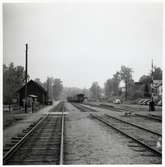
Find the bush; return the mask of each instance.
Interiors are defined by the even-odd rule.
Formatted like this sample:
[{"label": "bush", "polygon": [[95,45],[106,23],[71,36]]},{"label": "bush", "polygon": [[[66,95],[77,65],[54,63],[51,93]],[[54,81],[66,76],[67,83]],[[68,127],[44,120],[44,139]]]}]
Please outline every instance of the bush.
[{"label": "bush", "polygon": [[143,92],[141,91],[135,91],[132,96],[133,99],[141,98],[145,97],[143,95]]}]

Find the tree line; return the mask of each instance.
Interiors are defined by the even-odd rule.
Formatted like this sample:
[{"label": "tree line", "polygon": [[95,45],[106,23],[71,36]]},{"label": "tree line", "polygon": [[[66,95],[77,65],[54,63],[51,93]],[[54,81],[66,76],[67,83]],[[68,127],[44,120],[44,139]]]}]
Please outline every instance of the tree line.
[{"label": "tree line", "polygon": [[[3,104],[11,104],[12,102],[13,97],[15,97],[16,93],[17,89],[18,90],[25,85],[25,71],[23,66],[14,66],[14,63],[10,63],[8,66],[4,64],[3,65]],[[36,78],[34,81],[41,85],[48,93],[48,97],[52,99],[58,100],[60,97],[61,93],[63,89],[63,84],[60,78],[47,77],[47,79],[45,82],[41,82],[39,78]],[[30,80],[30,76],[28,74],[28,81]]]},{"label": "tree line", "polygon": [[25,74],[24,67],[20,66],[16,66],[16,68],[12,62],[9,66],[3,65],[3,102],[4,104],[8,104],[12,103],[12,98],[17,90],[22,87],[25,82]]},{"label": "tree line", "polygon": [[[129,99],[133,99],[146,97],[150,97],[151,95],[151,89],[152,77],[153,75],[153,80],[162,80],[162,70],[160,67],[156,67],[156,65],[153,69],[153,72],[151,72],[147,75],[142,75],[140,78],[138,84],[141,86],[136,85],[132,77],[133,71],[133,69],[129,67],[127,67],[123,65],[120,70],[115,73],[112,78],[107,79],[104,85],[104,86],[103,90],[99,85],[98,82],[94,82],[90,88],[89,91],[91,92],[90,95],[91,98],[98,99],[102,97],[102,93],[106,99],[113,97],[121,97],[121,98],[126,100]],[[122,90],[119,85],[121,82],[122,80],[124,83],[124,93],[123,95]]]},{"label": "tree line", "polygon": [[[78,93],[82,93],[84,94],[91,99],[98,100],[96,99],[100,99],[103,97],[106,99],[117,97],[120,97],[127,100],[128,99],[133,99],[145,97],[150,97],[151,95],[151,89],[152,75],[154,80],[162,80],[162,69],[159,67],[155,66],[153,72],[151,72],[147,75],[142,75],[139,80],[139,84],[142,86],[137,86],[134,81],[132,77],[133,72],[133,68],[127,67],[123,65],[124,66],[121,66],[120,70],[113,74],[112,78],[107,79],[105,83],[104,84],[104,88],[100,87],[98,82],[93,82],[90,88],[89,89],[85,88],[83,89],[72,87],[63,87],[63,84],[60,78],[47,77],[47,80],[43,82],[38,78],[37,77],[34,81],[41,85],[48,93],[48,98],[57,100],[61,98],[66,99],[68,95],[69,96],[73,96]],[[4,104],[8,104],[12,103],[12,99],[18,89],[20,89],[25,83],[25,71],[23,66],[16,66],[12,63],[8,66],[4,64],[3,67],[3,102]],[[119,85],[123,80],[124,84],[125,93],[123,94],[121,89]],[[30,77],[28,74],[28,79],[29,81]]]},{"label": "tree line", "polygon": [[39,78],[36,78],[34,81],[41,85],[44,89],[45,88],[46,91],[47,89],[48,96],[50,99],[59,100],[63,89],[63,84],[60,78],[47,77],[47,80],[45,82],[41,82]]}]

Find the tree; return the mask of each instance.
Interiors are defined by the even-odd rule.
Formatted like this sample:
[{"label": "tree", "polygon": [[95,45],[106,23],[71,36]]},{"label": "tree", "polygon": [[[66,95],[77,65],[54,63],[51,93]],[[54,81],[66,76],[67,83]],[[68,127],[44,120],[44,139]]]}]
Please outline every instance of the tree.
[{"label": "tree", "polygon": [[152,80],[151,76],[147,75],[144,75],[140,77],[139,82],[143,83],[144,84],[149,84],[153,81]]},{"label": "tree", "polygon": [[155,65],[153,72],[153,79],[156,80],[162,80],[162,69],[160,67],[156,67]]},{"label": "tree", "polygon": [[141,82],[144,86],[143,91],[144,97],[150,97],[150,92],[151,86],[150,86],[152,82],[152,77],[148,75],[144,75],[140,77],[139,82]]},{"label": "tree", "polygon": [[25,79],[25,74],[24,67],[20,66],[18,66],[14,67],[14,63],[12,63],[7,67],[4,63],[3,68],[3,102],[4,104],[8,104],[12,103],[12,99],[18,89],[22,87],[24,83]]},{"label": "tree", "polygon": [[101,89],[98,83],[99,82],[93,82],[93,83],[90,89],[91,95],[92,98],[99,99],[101,96]]},{"label": "tree", "polygon": [[105,96],[109,98],[112,94],[113,92],[113,80],[111,79],[109,79],[105,82],[104,87]]},{"label": "tree", "polygon": [[75,87],[64,87],[62,91],[63,99],[67,99],[67,97],[75,96],[77,94],[83,93],[82,90],[82,89]]},{"label": "tree", "polygon": [[121,66],[120,74],[121,78],[121,81],[122,79],[125,83],[125,99],[127,100],[128,93],[128,89],[130,86],[130,82],[132,82],[132,72],[133,72],[131,68],[125,66]]},{"label": "tree", "polygon": [[116,72],[113,76],[112,81],[113,79],[113,93],[116,97],[119,93],[119,84],[121,80],[121,77],[119,72]]},{"label": "tree", "polygon": [[[156,65],[153,70],[153,79],[156,80],[162,80],[162,69],[160,67],[156,67]],[[141,82],[145,84],[151,84],[152,80],[152,72],[148,75],[144,75],[140,77],[139,82]]]},{"label": "tree", "polygon": [[144,97],[150,97],[151,96],[150,91],[150,86],[146,83],[144,87]]},{"label": "tree", "polygon": [[85,88],[84,89],[83,87],[82,92],[86,97],[89,97],[89,89]]},{"label": "tree", "polygon": [[39,85],[43,86],[43,84],[40,80],[39,78],[36,78],[34,81],[38,83]]},{"label": "tree", "polygon": [[53,80],[53,98],[56,100],[58,100],[62,92],[63,88],[62,81],[59,79],[57,78]]},{"label": "tree", "polygon": [[54,78],[52,77],[47,77],[47,81],[45,83],[45,89],[46,89],[48,93],[48,97],[52,99],[53,97],[53,82]]},{"label": "tree", "polygon": [[104,87],[105,96],[108,97],[115,95],[114,96],[120,95],[119,94],[119,84],[121,80],[121,77],[119,72],[116,72],[113,76],[113,78],[111,79],[109,79],[105,82]]}]

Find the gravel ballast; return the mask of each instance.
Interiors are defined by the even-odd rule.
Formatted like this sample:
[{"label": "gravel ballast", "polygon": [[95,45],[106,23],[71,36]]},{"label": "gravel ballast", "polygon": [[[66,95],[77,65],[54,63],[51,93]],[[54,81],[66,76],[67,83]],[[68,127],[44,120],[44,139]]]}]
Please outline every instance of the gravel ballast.
[{"label": "gravel ballast", "polygon": [[124,136],[112,129],[106,126],[100,122],[90,117],[88,112],[81,112],[70,104],[68,102],[66,106],[68,114],[65,120],[65,139],[64,144],[65,142],[64,151],[65,151],[64,156],[65,154],[64,160],[65,164],[105,164],[154,164],[161,163],[161,158],[158,157],[133,141]]}]

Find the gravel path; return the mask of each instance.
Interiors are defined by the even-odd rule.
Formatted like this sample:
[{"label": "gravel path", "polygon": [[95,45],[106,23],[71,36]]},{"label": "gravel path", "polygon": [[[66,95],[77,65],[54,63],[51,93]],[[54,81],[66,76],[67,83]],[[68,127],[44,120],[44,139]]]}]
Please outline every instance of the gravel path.
[{"label": "gravel path", "polygon": [[64,156],[65,154],[64,160],[65,164],[123,164],[154,164],[161,163],[161,158],[156,157],[151,153],[146,150],[140,146],[140,147],[129,139],[112,129],[111,129],[95,119],[91,119],[88,112],[81,112],[70,104],[67,102],[66,106],[68,113],[65,123],[65,151]]}]

